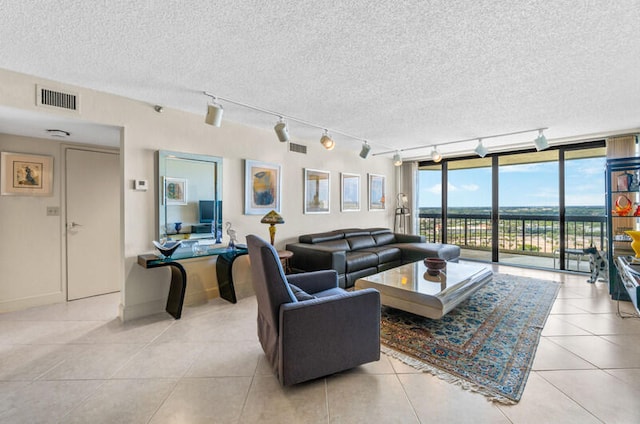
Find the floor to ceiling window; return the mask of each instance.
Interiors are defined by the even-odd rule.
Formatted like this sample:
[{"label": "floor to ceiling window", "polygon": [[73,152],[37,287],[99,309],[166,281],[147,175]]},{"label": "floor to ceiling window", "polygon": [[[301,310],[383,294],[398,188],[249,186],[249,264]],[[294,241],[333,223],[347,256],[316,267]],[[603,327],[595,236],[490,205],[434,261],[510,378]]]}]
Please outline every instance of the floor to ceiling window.
[{"label": "floor to ceiling window", "polygon": [[587,271],[589,266],[588,256],[583,254],[583,249],[592,245],[600,249],[605,247],[604,173],[605,153],[604,140],[554,148],[539,152],[533,151],[506,153],[483,158],[448,159],[438,164],[430,162],[421,163],[419,169],[419,233],[426,236],[429,241],[453,243],[462,247],[462,258],[499,262],[518,265]]}]

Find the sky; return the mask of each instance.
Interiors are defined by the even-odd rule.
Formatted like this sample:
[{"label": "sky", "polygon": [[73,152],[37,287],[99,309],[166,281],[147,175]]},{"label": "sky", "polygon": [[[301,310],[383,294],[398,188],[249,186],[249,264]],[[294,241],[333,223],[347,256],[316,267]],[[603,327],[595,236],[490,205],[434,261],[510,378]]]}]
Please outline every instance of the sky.
[{"label": "sky", "polygon": [[[526,207],[558,206],[559,201],[558,162],[539,163],[506,166],[500,167],[499,180],[499,202],[501,206]],[[565,161],[565,198],[566,206],[603,206],[605,202],[605,157],[588,159],[570,160]],[[448,195],[449,207],[491,207],[491,167],[449,171],[449,188]],[[418,207],[439,207],[441,191],[440,172],[420,171]]]}]

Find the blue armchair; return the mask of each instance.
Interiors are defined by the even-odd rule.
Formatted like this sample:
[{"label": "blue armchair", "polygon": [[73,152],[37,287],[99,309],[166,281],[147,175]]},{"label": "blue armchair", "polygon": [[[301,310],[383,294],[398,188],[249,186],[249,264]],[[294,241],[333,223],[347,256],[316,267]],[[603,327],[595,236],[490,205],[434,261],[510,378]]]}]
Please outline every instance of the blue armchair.
[{"label": "blue armchair", "polygon": [[252,282],[258,304],[257,329],[259,339],[268,360],[282,385],[291,385],[346,370],[365,363],[380,360],[380,298],[378,290],[370,289],[348,292],[338,287],[337,273],[333,270],[319,271],[285,276],[276,251],[268,242],[254,235],[248,235],[247,242],[251,264]]}]

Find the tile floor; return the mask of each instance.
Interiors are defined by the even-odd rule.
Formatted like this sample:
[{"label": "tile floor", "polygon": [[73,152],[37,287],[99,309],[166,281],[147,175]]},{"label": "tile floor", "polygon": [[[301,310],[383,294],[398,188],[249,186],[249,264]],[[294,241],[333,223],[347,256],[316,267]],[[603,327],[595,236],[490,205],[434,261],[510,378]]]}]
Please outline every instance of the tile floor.
[{"label": "tile floor", "polygon": [[[640,320],[616,317],[617,303],[610,300],[605,283],[586,284],[586,276],[495,266],[496,271],[560,281],[564,283],[543,331],[535,362],[521,401],[517,405],[507,406],[489,402],[481,395],[469,392],[383,355],[379,362],[364,365],[348,372],[288,388],[282,388],[266,364],[255,334],[256,298],[248,297],[233,305],[217,298],[200,306],[186,307],[181,320],[175,321],[166,313],[121,324],[117,318],[119,293],[0,315],[0,423],[379,423],[640,423],[637,404],[640,397]],[[626,313],[634,312],[626,301],[620,307]]]}]

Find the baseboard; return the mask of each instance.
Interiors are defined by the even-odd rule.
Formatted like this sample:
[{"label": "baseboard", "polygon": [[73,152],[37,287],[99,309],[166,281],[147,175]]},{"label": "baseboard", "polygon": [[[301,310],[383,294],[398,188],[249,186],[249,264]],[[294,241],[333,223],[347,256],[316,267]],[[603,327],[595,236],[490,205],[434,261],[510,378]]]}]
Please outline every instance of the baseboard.
[{"label": "baseboard", "polygon": [[155,300],[138,304],[126,306],[122,304],[119,305],[119,316],[122,322],[127,321],[163,312],[165,312],[166,300],[158,299]]},{"label": "baseboard", "polygon": [[66,302],[65,296],[63,292],[57,292],[48,294],[4,301],[0,302],[0,313],[16,311],[33,307]]}]

